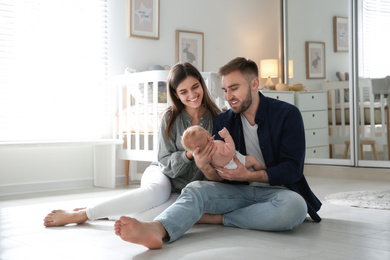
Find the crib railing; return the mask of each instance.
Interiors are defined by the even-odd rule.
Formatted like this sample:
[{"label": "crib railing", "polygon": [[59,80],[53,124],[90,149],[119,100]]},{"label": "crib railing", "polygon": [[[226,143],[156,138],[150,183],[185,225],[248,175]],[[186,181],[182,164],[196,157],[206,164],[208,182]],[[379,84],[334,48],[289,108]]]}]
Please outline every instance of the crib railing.
[{"label": "crib railing", "polygon": [[159,103],[158,93],[160,83],[166,83],[167,78],[169,71],[149,71],[136,73],[114,76],[113,83],[117,88],[117,135],[118,139],[125,140],[123,148],[118,150],[117,153],[119,159],[141,161],[152,161],[157,159],[157,154],[159,123],[159,119],[165,107],[167,107],[167,103]]},{"label": "crib railing", "polygon": [[[388,137],[389,126],[388,121],[389,115],[389,111],[386,97],[382,94],[379,94],[373,97],[371,79],[359,79],[359,106],[358,116],[359,122],[359,130],[360,134],[359,139],[365,143],[369,142],[371,144],[383,146],[385,154],[388,153],[389,142]],[[328,112],[329,134],[329,142],[331,146],[331,152],[333,155],[335,147],[331,145],[340,144],[344,144],[348,146],[350,138],[352,111],[349,96],[349,81],[342,81],[340,82],[324,82],[321,89],[328,90]]]}]

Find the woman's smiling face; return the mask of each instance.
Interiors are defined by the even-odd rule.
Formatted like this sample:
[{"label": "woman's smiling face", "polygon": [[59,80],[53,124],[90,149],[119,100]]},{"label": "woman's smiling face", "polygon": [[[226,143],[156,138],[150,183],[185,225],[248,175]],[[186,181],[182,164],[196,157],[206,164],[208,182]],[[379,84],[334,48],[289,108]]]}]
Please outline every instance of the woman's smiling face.
[{"label": "woman's smiling face", "polygon": [[202,105],[203,95],[203,89],[201,84],[196,78],[192,76],[188,76],[187,78],[180,83],[176,90],[175,96],[187,107],[192,108],[198,108]]}]

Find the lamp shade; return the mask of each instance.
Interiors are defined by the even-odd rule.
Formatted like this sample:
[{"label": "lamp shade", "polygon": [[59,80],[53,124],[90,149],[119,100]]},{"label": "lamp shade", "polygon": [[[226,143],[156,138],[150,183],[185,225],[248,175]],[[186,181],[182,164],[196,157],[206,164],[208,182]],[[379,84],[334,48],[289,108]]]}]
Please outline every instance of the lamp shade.
[{"label": "lamp shade", "polygon": [[289,78],[293,78],[293,60],[289,60],[288,65],[288,76]]},{"label": "lamp shade", "polygon": [[261,77],[262,78],[267,78],[269,77],[274,78],[278,77],[278,60],[276,59],[266,59],[260,61]]}]

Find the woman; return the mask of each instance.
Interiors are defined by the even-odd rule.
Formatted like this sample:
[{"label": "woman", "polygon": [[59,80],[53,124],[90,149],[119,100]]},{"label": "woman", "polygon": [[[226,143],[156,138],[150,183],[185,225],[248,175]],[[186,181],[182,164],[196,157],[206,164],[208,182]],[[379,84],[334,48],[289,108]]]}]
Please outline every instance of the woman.
[{"label": "woman", "polygon": [[141,187],[130,191],[88,208],[78,208],[72,211],[54,210],[45,217],[44,222],[45,227],[58,226],[74,223],[82,223],[86,221],[125,215],[132,215],[137,214],[138,219],[152,219],[171,204],[178,197],[170,193],[178,193],[191,181],[204,179],[204,175],[196,166],[192,153],[186,152],[181,143],[181,137],[186,128],[193,125],[200,125],[211,133],[214,118],[220,111],[210,97],[203,78],[197,69],[189,63],[179,63],[172,68],[168,76],[167,87],[172,106],[168,108],[162,119],[159,135],[158,162],[153,162],[145,171],[141,180]]}]

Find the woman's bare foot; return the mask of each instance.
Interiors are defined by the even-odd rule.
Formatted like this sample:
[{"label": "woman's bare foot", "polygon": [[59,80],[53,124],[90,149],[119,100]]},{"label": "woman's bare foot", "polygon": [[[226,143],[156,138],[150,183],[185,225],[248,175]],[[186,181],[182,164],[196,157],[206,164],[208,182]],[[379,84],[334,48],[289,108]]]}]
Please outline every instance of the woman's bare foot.
[{"label": "woman's bare foot", "polygon": [[87,207],[84,207],[80,208],[76,208],[72,210],[74,211],[79,211],[87,209],[85,208]]},{"label": "woman's bare foot", "polygon": [[76,209],[72,211],[58,210],[54,210],[50,213],[44,218],[44,226],[49,227],[60,226],[64,226],[64,225],[76,223],[79,224],[86,222],[88,219],[85,208],[76,208]]},{"label": "woman's bare foot", "polygon": [[204,213],[201,217],[197,223],[198,224],[213,224],[222,225],[223,223],[223,215],[221,214],[212,214]]},{"label": "woman's bare foot", "polygon": [[157,249],[161,248],[163,244],[162,240],[167,234],[167,233],[164,227],[161,223],[157,221],[149,222],[141,222],[133,218],[121,216],[120,219],[115,222],[115,234],[121,237],[121,239],[128,242],[142,245],[150,249]]}]

